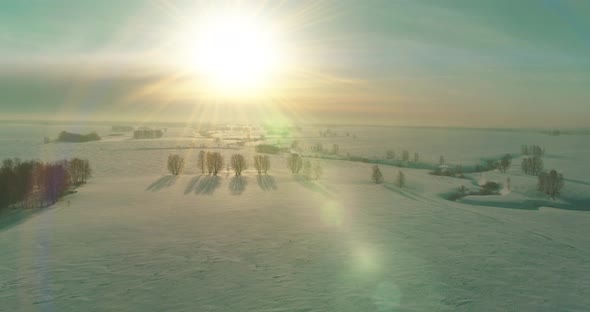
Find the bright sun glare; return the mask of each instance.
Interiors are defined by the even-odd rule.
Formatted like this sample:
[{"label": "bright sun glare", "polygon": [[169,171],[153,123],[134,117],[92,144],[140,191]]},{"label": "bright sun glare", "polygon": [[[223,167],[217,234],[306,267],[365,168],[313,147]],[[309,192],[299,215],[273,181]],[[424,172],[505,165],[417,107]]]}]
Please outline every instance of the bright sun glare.
[{"label": "bright sun glare", "polygon": [[191,67],[200,74],[204,75],[209,83],[215,88],[230,92],[264,88],[268,83],[272,74],[276,71],[279,64],[279,53],[276,42],[271,29],[254,18],[233,15],[211,18],[199,25],[192,35],[194,40],[189,53]]}]

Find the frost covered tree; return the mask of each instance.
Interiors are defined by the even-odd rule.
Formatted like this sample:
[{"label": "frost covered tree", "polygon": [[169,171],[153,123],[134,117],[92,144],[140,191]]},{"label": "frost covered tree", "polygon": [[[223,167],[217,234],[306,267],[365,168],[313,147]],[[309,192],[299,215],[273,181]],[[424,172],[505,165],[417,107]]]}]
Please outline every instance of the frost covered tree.
[{"label": "frost covered tree", "polygon": [[207,164],[206,163],[206,152],[202,150],[198,153],[197,165],[201,172],[201,174],[204,174],[206,169]]},{"label": "frost covered tree", "polygon": [[303,161],[302,157],[299,154],[293,153],[288,156],[287,162],[287,166],[292,173],[294,174],[298,174],[301,170],[303,165]]},{"label": "frost covered tree", "polygon": [[173,154],[175,155],[170,155],[168,156],[167,167],[169,172],[174,175],[179,175],[182,171],[184,167],[184,158],[177,154]]},{"label": "frost covered tree", "polygon": [[406,181],[405,174],[400,170],[397,175],[396,178],[396,185],[401,188],[402,188],[406,185]]},{"label": "frost covered tree", "polygon": [[243,155],[239,154],[233,154],[231,157],[231,166],[234,171],[236,176],[240,176],[243,170],[247,168],[247,164],[245,159]]},{"label": "frost covered tree", "polygon": [[383,182],[383,175],[378,165],[373,165],[372,170],[372,175],[371,177],[374,182],[378,184]]}]

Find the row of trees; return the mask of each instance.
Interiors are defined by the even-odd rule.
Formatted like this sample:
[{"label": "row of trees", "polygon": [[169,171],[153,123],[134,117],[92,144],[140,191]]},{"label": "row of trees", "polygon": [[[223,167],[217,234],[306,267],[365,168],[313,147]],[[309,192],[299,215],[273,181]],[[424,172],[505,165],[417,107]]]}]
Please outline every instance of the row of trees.
[{"label": "row of trees", "polygon": [[[378,165],[373,165],[372,169],[372,173],[371,177],[372,181],[378,184],[383,183],[384,179],[383,175]],[[406,178],[404,173],[400,170],[399,170],[396,176],[395,183],[398,187],[403,188],[406,184]]]},{"label": "row of trees", "polygon": [[[197,166],[200,170],[202,174],[206,173],[210,175],[216,175],[223,169],[225,162],[222,154],[218,152],[206,152],[202,150],[198,153]],[[168,171],[173,175],[178,175],[182,173],[185,166],[185,162],[184,158],[177,154],[168,156],[167,165]],[[245,169],[247,169],[248,165],[245,158],[242,154],[233,154],[230,159],[230,163],[229,163],[236,176],[240,176]],[[263,173],[266,174],[271,167],[270,158],[266,155],[255,155],[253,163],[255,168],[259,174]]]},{"label": "row of trees", "polygon": [[19,204],[25,207],[35,207],[53,204],[73,186],[85,183],[91,175],[91,169],[88,160],[83,160],[78,158],[74,158],[70,160],[66,160],[50,163],[41,162],[36,160],[22,161],[18,159],[5,159],[2,163],[0,170],[0,208]]}]

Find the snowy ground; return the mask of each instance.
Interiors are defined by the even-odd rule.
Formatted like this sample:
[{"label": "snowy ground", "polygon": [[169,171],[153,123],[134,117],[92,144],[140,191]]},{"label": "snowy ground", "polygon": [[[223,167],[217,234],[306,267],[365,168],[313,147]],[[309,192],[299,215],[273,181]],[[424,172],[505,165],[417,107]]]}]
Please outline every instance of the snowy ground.
[{"label": "snowy ground", "polygon": [[[351,129],[359,134],[356,140],[341,138],[338,143],[344,152],[382,153],[387,149],[418,151],[435,160],[440,153],[463,162],[508,152],[518,153],[521,144],[541,144],[547,147],[546,167],[560,169],[568,179],[563,201],[571,206],[542,207],[547,200],[535,192],[535,179],[521,174],[517,165],[507,174],[492,172],[463,179],[430,176],[425,170],[404,169],[409,187],[400,189],[391,183],[399,168],[381,167],[387,182],[379,186],[370,182],[370,165],[347,161],[323,160],[325,175],[318,182],[309,182],[290,175],[284,167],[284,156],[273,156],[270,176],[259,176],[249,169],[240,180],[224,172],[217,178],[199,175],[194,168],[177,178],[165,175],[164,160],[169,153],[182,153],[193,165],[198,149],[176,149],[201,144],[214,145],[211,140],[186,138],[185,131],[170,130],[165,138],[151,141],[112,137],[103,141],[80,144],[40,144],[44,133],[58,133],[63,127],[35,129],[3,125],[0,131],[0,158],[13,157],[51,159],[75,156],[89,157],[97,176],[75,193],[50,208],[0,220],[0,311],[587,311],[590,301],[590,238],[588,234],[590,178],[581,159],[590,155],[590,144],[585,136],[552,137],[531,133],[477,132],[462,133],[457,130],[395,129],[385,133],[382,129]],[[513,192],[505,196],[467,197],[456,203],[440,197],[462,185],[473,187],[479,178],[503,182],[507,175],[512,178]],[[420,143],[400,144],[396,139],[400,132],[413,136]],[[460,152],[460,139],[479,137],[468,142],[500,142],[484,149],[480,143],[465,144]],[[332,145],[334,138],[306,138],[305,145],[319,141]],[[445,149],[439,138],[446,137],[451,148]],[[367,133],[382,133],[381,142]],[[240,152],[252,154],[251,147],[245,146]],[[219,149],[228,156],[236,150]]]}]

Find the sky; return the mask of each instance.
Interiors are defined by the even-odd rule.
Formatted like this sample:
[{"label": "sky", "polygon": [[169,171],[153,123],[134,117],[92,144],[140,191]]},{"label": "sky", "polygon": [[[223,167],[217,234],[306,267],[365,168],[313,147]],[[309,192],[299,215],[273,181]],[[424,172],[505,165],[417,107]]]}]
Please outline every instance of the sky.
[{"label": "sky", "polygon": [[[0,119],[73,119],[88,120],[253,122],[283,117],[295,122],[431,126],[506,127],[586,127],[590,120],[590,0],[506,0],[484,1],[459,0],[313,1],[130,1],[0,0]],[[278,39],[286,63],[272,80],[272,86],[255,94],[242,95],[228,90],[224,94],[208,92],[206,78],[188,71],[187,46],[191,45],[196,35],[192,30],[208,12],[252,12]]]}]

